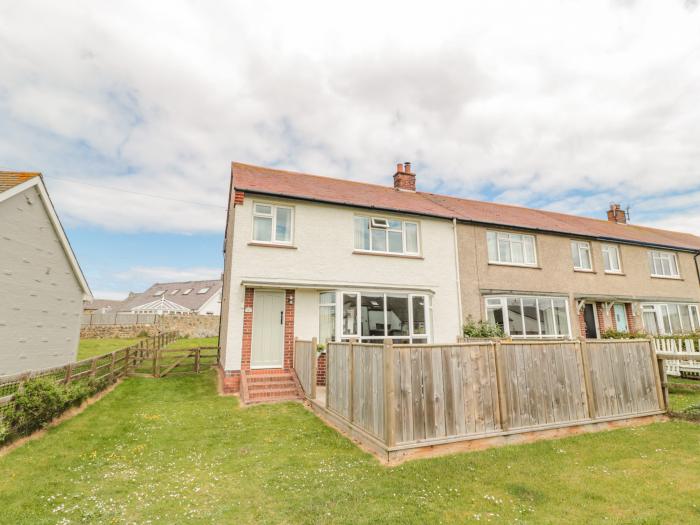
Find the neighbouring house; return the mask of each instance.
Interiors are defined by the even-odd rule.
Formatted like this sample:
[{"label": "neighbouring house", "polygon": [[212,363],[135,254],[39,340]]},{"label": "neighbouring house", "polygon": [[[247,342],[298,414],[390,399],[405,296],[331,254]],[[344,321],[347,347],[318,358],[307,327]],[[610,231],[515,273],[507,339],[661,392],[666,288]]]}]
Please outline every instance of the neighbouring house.
[{"label": "neighbouring house", "polygon": [[221,315],[222,280],[212,280],[165,283],[156,283],[141,293],[132,294],[125,300],[119,304],[113,312],[126,313],[166,315]]},{"label": "neighbouring house", "polygon": [[85,301],[83,305],[83,313],[88,314],[98,314],[113,313],[117,312],[124,300],[95,299],[91,301]]},{"label": "neighbouring house", "polygon": [[75,360],[79,341],[80,323],[83,301],[92,299],[92,294],[59,220],[40,173],[0,172],[0,297],[0,376],[28,370],[62,365]]},{"label": "neighbouring house", "polygon": [[467,318],[487,320],[500,325],[512,338],[595,338],[610,327],[619,331],[643,330],[662,334],[699,329],[700,275],[697,269],[700,237],[629,224],[624,211],[617,204],[610,207],[607,221],[416,191],[416,176],[409,163],[397,165],[393,186],[381,186],[233,163],[224,252],[225,263],[221,333],[222,367],[225,389],[238,392],[242,381],[273,381],[278,391],[292,394],[291,384],[280,378],[292,367],[294,337],[375,342],[390,338],[396,343],[454,342]]}]

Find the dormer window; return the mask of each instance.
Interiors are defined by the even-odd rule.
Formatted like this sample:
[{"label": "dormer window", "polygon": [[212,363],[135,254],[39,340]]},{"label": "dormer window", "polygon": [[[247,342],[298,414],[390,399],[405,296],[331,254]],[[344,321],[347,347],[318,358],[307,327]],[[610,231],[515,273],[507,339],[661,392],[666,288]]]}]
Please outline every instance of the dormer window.
[{"label": "dormer window", "polygon": [[170,292],[170,295],[176,295],[179,291],[179,289],[175,289]]},{"label": "dormer window", "polygon": [[208,292],[210,288],[211,287],[205,287],[201,289],[196,293],[200,294],[204,294]]},{"label": "dormer window", "polygon": [[154,292],[153,296],[157,297],[162,295],[164,294],[164,290],[156,290],[158,291]]},{"label": "dormer window", "polygon": [[189,295],[192,291],[192,289],[191,288],[184,290],[182,293],[182,295]]},{"label": "dormer window", "polygon": [[361,251],[405,255],[420,255],[418,222],[380,217],[356,216],[354,222],[354,247],[356,251]]}]

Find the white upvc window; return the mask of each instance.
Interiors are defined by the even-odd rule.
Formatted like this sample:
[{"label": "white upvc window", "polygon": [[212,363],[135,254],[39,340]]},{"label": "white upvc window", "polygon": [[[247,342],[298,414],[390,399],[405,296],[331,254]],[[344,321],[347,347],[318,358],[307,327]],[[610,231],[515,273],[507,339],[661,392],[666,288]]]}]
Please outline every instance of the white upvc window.
[{"label": "white upvc window", "polygon": [[571,330],[567,298],[559,297],[513,296],[500,296],[485,298],[487,318],[489,323],[500,326],[504,332],[514,338],[570,338]]},{"label": "white upvc window", "polygon": [[321,292],[319,296],[319,343],[325,344],[327,340],[335,341],[336,331],[336,292],[332,291],[327,292]]},{"label": "white upvc window", "polygon": [[593,271],[592,263],[590,242],[584,241],[571,241],[571,250],[573,262],[573,266],[575,270],[586,271]]},{"label": "white upvc window", "polygon": [[253,208],[253,241],[274,244],[292,244],[293,218],[293,207],[275,205],[266,203],[254,203]]},{"label": "white upvc window", "polygon": [[677,257],[675,253],[671,252],[659,251],[653,250],[649,252],[649,263],[651,276],[656,277],[680,278],[680,275],[678,267]]},{"label": "white upvc window", "polygon": [[619,247],[613,244],[602,244],[602,251],[604,262],[604,268],[606,273],[622,273],[620,254]]},{"label": "white upvc window", "polygon": [[536,266],[537,262],[535,239],[533,235],[509,233],[505,232],[487,231],[488,258],[490,263],[526,266]]},{"label": "white upvc window", "polygon": [[361,216],[354,216],[354,246],[355,250],[390,254],[419,255],[420,251],[418,222],[379,217]]},{"label": "white upvc window", "polygon": [[429,299],[427,295],[409,293],[368,291],[358,292],[339,292],[341,316],[337,316],[338,327],[337,332],[342,340],[356,339],[361,342],[379,343],[386,338],[391,338],[395,344],[427,344],[431,339]]},{"label": "white upvc window", "polygon": [[660,304],[642,304],[642,318],[644,327],[647,332],[653,335],[670,335],[696,332],[700,330],[700,318],[698,314],[698,305],[694,304],[670,303],[664,303]]}]

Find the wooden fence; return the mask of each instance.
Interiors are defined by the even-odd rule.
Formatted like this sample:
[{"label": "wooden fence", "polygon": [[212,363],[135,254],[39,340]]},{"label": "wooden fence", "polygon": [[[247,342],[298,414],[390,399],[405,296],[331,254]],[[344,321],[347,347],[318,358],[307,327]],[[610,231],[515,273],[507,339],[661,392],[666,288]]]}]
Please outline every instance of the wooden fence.
[{"label": "wooden fence", "polygon": [[294,367],[298,379],[305,393],[312,398],[316,398],[316,382],[318,355],[317,350],[317,339],[315,337],[310,341],[295,340]]},{"label": "wooden fence", "polygon": [[[696,339],[677,337],[679,338],[664,337],[653,339],[656,352],[669,354],[672,353],[700,353],[700,340]],[[678,376],[685,375],[689,376],[700,377],[700,362],[687,360],[672,359],[663,360],[667,375]]]},{"label": "wooden fence", "polygon": [[483,342],[440,345],[392,345],[389,340],[382,344],[328,343],[327,348],[327,385],[325,395],[325,409],[388,451],[457,441],[617,420],[664,413],[666,407],[656,355],[651,340],[596,340],[592,341],[549,341]]}]

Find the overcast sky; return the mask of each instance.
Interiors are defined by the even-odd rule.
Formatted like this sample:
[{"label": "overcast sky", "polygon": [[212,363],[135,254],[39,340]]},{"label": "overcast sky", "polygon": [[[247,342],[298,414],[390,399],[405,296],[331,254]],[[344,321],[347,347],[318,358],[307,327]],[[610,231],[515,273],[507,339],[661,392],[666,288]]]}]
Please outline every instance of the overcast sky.
[{"label": "overcast sky", "polygon": [[309,2],[57,1],[3,0],[0,4],[0,169],[43,171],[52,197],[94,290],[103,297],[145,287],[153,281],[217,275],[222,268],[221,247],[231,160],[389,185],[396,161],[413,161],[420,189],[601,217],[612,200],[631,206],[633,222],[700,233],[700,16],[694,0],[647,1],[409,2]]}]

